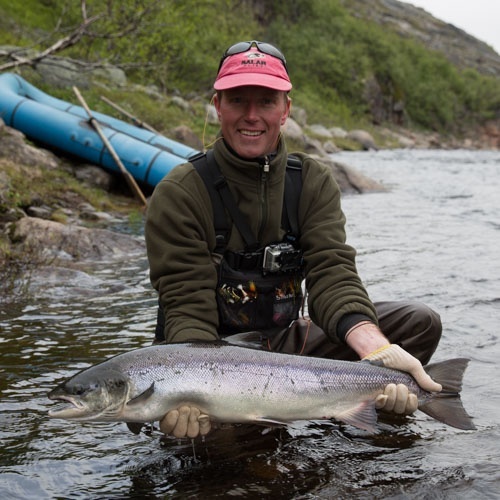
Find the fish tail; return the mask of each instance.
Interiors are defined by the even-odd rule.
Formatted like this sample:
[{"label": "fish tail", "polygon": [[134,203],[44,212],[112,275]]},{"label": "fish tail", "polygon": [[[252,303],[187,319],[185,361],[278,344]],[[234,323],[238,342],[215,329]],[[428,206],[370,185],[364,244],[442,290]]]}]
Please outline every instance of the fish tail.
[{"label": "fish tail", "polygon": [[437,363],[430,364],[424,367],[426,371],[434,380],[442,385],[442,391],[431,396],[428,401],[424,402],[419,408],[423,412],[437,420],[453,427],[466,430],[471,430],[476,429],[471,417],[465,410],[460,397],[460,393],[462,389],[462,378],[470,360],[463,358],[456,358]]}]

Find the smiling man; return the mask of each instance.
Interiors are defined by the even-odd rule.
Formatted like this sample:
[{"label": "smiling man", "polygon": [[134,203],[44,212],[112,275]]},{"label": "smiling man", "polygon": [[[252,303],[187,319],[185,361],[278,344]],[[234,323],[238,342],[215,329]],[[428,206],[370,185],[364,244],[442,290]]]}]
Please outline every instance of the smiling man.
[{"label": "smiling man", "polygon": [[[213,341],[234,333],[259,332],[263,348],[288,353],[350,360],[369,359],[411,373],[420,385],[428,391],[440,391],[441,387],[426,374],[421,363],[427,363],[438,345],[441,333],[440,317],[425,305],[414,302],[390,302],[372,303],[357,272],[354,249],[346,243],[345,219],[340,202],[340,192],[329,168],[302,153],[289,157],[280,130],[289,116],[291,101],[288,94],[292,87],[284,55],[272,44],[251,41],[234,44],[222,56],[214,86],[214,102],[222,129],[210,151],[172,170],[155,189],[148,208],[145,233],[152,285],[159,293],[159,313],[155,342]],[[206,434],[211,428],[210,415],[194,401],[185,400],[159,423],[161,430],[179,437]],[[379,408],[401,414],[413,413],[417,408],[416,396],[405,386],[390,384],[376,402]],[[310,318],[299,318],[303,298],[302,283],[305,278]]]}]

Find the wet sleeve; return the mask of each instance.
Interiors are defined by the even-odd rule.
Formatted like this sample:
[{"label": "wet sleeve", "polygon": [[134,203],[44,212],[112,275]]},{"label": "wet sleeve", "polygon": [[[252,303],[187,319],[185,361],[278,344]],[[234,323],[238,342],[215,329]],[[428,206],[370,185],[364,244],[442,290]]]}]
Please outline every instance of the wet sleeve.
[{"label": "wet sleeve", "polygon": [[[361,314],[377,324],[376,311],[357,271],[355,259],[357,253],[346,241],[345,216],[341,208],[341,193],[329,167],[313,160],[303,163],[303,187],[299,209],[299,223],[301,227],[301,244],[306,265],[306,285],[308,292],[308,309],[313,321],[325,331],[334,342],[341,342],[342,332],[339,339],[339,321],[346,315]],[[345,322],[340,327],[340,332],[345,331]]]}]

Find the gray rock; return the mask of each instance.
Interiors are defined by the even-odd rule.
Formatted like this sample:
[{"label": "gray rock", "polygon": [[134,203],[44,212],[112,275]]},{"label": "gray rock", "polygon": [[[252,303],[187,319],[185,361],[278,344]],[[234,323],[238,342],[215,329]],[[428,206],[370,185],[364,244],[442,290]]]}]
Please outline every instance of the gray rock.
[{"label": "gray rock", "polygon": [[385,187],[379,183],[365,176],[353,168],[342,163],[336,161],[332,158],[316,158],[321,162],[327,165],[332,169],[332,173],[343,194],[350,193],[361,193],[386,191]]},{"label": "gray rock", "polygon": [[372,135],[366,131],[362,130],[353,130],[348,133],[347,138],[357,142],[366,150],[379,150],[375,143],[375,141]]},{"label": "gray rock", "polygon": [[289,117],[286,122],[284,126],[282,126],[281,130],[284,136],[289,139],[294,141],[299,144],[303,144],[305,140],[305,134],[300,126],[293,118]]},{"label": "gray rock", "polygon": [[203,150],[203,143],[199,138],[188,126],[184,125],[180,125],[170,131],[169,136],[173,139],[181,143],[191,147],[199,151]]},{"label": "gray rock", "polygon": [[324,149],[322,144],[320,140],[309,138],[311,137],[306,136],[305,141],[305,146],[304,148],[305,152],[311,155],[314,155],[322,157],[326,157],[327,155],[326,151]]},{"label": "gray rock", "polygon": [[323,125],[319,124],[314,124],[307,127],[307,130],[311,133],[316,136],[318,136],[321,138],[328,139],[333,138],[333,135],[331,131]]},{"label": "gray rock", "polygon": [[298,124],[302,127],[303,127],[307,125],[307,113],[305,109],[292,105],[290,117]]},{"label": "gray rock", "polygon": [[188,112],[192,112],[192,108],[191,106],[186,100],[179,96],[173,96],[171,99],[171,103],[183,110],[183,111]]},{"label": "gray rock", "polygon": [[96,80],[104,81],[115,87],[126,86],[127,80],[125,72],[119,68],[111,65],[97,66],[80,61],[61,57],[51,56],[45,58],[40,62],[36,66],[37,71],[46,83],[61,88],[76,86],[80,88],[87,89]]},{"label": "gray rock", "polygon": [[29,216],[36,217],[44,219],[50,219],[54,210],[44,204],[43,206],[31,206],[26,209],[26,212]]},{"label": "gray rock", "polygon": [[111,261],[132,258],[138,255],[144,255],[144,241],[132,236],[103,229],[90,229],[78,226],[62,224],[57,222],[31,217],[25,217],[12,224],[10,231],[11,240],[21,246],[24,251],[40,256],[40,260],[49,259],[78,262],[85,261]]},{"label": "gray rock", "polygon": [[331,127],[329,130],[334,138],[346,138],[347,136],[347,131],[340,127]]},{"label": "gray rock", "polygon": [[332,140],[331,140],[324,142],[323,147],[324,151],[328,154],[331,154],[336,153],[341,151]]},{"label": "gray rock", "polygon": [[21,132],[5,125],[2,120],[1,133],[1,137],[0,158],[5,158],[14,163],[28,166],[41,167],[48,169],[56,169],[60,164],[59,159],[51,152],[45,149],[38,147],[34,147],[26,142],[26,136]]},{"label": "gray rock", "polygon": [[216,125],[219,123],[217,112],[214,105],[210,104],[207,104],[205,108],[207,124]]},{"label": "gray rock", "polygon": [[115,177],[113,175],[102,168],[94,165],[79,165],[72,170],[76,178],[90,186],[101,188],[106,191],[110,190],[114,182]]}]

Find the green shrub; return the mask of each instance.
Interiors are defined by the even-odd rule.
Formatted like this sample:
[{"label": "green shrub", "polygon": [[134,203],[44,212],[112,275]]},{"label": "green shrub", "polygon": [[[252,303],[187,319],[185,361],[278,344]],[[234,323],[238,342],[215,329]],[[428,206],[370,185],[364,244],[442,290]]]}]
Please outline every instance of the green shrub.
[{"label": "green shrub", "polygon": [[[375,82],[389,118],[393,102],[403,103],[407,123],[426,129],[455,131],[498,116],[500,112],[500,83],[498,78],[483,76],[473,69],[462,70],[451,64],[444,56],[363,17],[364,4],[358,4],[358,16],[354,16],[340,0],[289,0],[282,2],[267,0],[164,0],[160,2],[149,0],[110,0],[104,3],[96,0],[87,0],[87,16],[100,16],[88,29],[94,36],[84,36],[78,43],[61,54],[94,62],[108,62],[126,69],[129,80],[146,85],[154,85],[162,92],[209,97],[221,53],[235,41],[261,38],[279,46],[286,55],[294,88],[292,92],[294,103],[307,109],[310,120],[344,126],[373,120],[371,104],[366,91],[367,82]],[[0,44],[33,45],[43,49],[77,27],[81,21],[80,2],[72,0],[27,0],[21,5],[10,0],[0,0]],[[140,117],[162,129],[168,128],[171,113],[143,101],[142,105],[148,114]],[[196,114],[193,118],[199,129],[203,120]],[[132,29],[128,36],[116,36]],[[134,96],[129,96],[130,103],[136,100]]]}]

